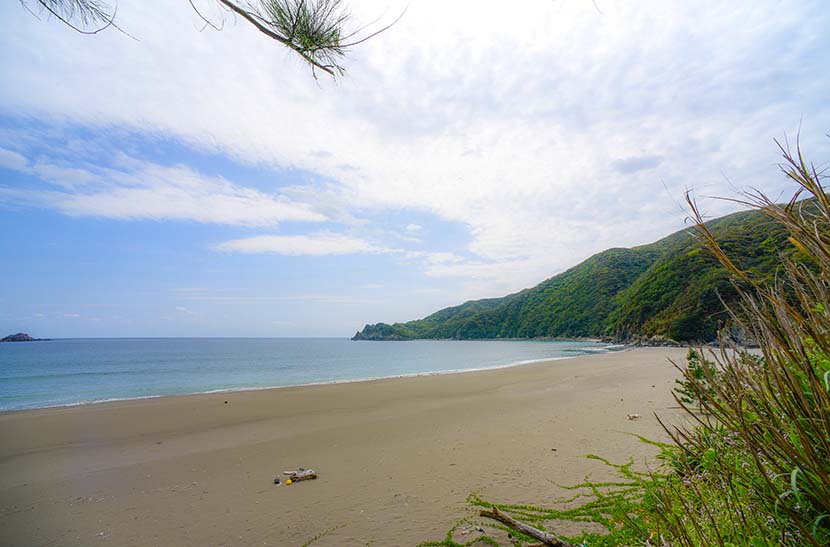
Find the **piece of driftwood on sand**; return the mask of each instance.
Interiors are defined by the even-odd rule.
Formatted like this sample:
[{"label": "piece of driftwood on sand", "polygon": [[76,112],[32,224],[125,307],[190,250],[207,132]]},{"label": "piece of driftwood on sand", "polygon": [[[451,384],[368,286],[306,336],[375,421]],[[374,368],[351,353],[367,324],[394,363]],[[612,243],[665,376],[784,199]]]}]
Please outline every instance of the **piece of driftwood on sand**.
[{"label": "piece of driftwood on sand", "polygon": [[576,547],[576,546],[560,539],[554,535],[525,524],[518,521],[494,507],[490,509],[485,509],[480,512],[480,516],[496,520],[521,533],[540,541],[543,545],[551,547]]},{"label": "piece of driftwood on sand", "polygon": [[289,477],[292,482],[296,482],[305,480],[316,479],[317,475],[315,471],[311,469],[302,469],[302,468],[296,471],[284,471],[283,473]]}]

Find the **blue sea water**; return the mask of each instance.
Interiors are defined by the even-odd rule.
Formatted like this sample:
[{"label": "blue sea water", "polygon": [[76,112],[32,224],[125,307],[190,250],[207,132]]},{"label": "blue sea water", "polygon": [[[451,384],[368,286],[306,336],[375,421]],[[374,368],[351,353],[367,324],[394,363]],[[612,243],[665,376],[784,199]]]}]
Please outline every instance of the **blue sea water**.
[{"label": "blue sea water", "polygon": [[38,342],[0,344],[0,411],[169,395],[298,385],[494,368],[536,361],[612,351],[615,347],[588,341],[454,341],[360,342],[334,338],[286,338],[264,339],[234,338],[164,338],[160,339],[66,339]]}]

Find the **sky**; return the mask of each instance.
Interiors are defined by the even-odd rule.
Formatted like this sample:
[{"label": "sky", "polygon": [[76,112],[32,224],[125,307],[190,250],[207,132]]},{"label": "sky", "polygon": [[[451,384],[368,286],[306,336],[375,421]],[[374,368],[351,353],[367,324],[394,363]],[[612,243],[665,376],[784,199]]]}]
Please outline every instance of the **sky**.
[{"label": "sky", "polygon": [[392,28],[349,51],[342,79],[315,78],[299,58],[207,0],[195,2],[205,15],[223,23],[222,31],[206,30],[187,0],[119,0],[116,20],[126,34],[111,29],[89,37],[14,1],[0,5],[0,226],[4,238],[0,266],[0,334],[23,331],[42,337],[177,336],[350,336],[366,323],[406,321],[473,298],[500,296],[534,285],[607,248],[646,244],[685,227],[684,191],[690,189],[711,217],[734,211],[737,205],[722,199],[753,187],[782,198],[794,190],[776,168],[781,157],[773,139],[800,139],[805,152],[818,166],[827,166],[830,123],[830,15],[824,1],[653,1],[527,0],[518,5],[483,1],[347,0],[351,27],[366,34],[406,13]]}]

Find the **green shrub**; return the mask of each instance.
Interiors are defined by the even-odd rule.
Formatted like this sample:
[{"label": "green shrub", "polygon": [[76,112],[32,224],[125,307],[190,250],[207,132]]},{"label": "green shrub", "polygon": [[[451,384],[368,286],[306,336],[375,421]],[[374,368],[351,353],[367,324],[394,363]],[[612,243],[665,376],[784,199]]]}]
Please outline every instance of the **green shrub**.
[{"label": "green shrub", "polygon": [[675,396],[680,403],[686,405],[694,405],[700,408],[701,402],[697,396],[692,381],[704,386],[708,394],[714,393],[714,387],[709,384],[709,378],[717,378],[713,363],[702,356],[702,352],[690,347],[686,357],[686,367],[683,376],[675,381],[676,385],[674,392]]}]

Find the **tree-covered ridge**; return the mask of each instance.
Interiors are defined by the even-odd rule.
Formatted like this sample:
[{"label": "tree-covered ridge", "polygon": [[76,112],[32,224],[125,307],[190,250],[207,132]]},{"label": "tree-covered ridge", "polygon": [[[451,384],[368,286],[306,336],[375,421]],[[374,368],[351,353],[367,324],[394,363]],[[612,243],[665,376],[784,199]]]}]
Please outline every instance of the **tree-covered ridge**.
[{"label": "tree-covered ridge", "polygon": [[[709,341],[714,339],[717,328],[727,320],[721,300],[731,302],[737,297],[726,271],[688,231],[682,230],[654,243],[628,249],[610,249],[594,255],[576,266],[533,287],[505,297],[471,301],[458,306],[443,309],[422,319],[403,323],[366,325],[353,339],[363,340],[458,339],[610,336],[622,340],[637,336],[661,336],[680,341]],[[788,247],[784,230],[756,210],[734,214],[708,222],[708,227],[740,267],[761,278],[773,276],[778,253]]]}]

